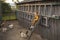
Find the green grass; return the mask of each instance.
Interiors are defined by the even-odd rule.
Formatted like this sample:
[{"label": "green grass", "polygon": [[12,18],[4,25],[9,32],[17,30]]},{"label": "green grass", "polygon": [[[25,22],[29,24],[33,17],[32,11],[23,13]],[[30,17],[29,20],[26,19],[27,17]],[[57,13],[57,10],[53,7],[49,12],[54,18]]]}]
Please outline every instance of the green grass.
[{"label": "green grass", "polygon": [[16,15],[12,15],[10,16],[4,16],[3,15],[2,20],[15,20],[16,19]]}]

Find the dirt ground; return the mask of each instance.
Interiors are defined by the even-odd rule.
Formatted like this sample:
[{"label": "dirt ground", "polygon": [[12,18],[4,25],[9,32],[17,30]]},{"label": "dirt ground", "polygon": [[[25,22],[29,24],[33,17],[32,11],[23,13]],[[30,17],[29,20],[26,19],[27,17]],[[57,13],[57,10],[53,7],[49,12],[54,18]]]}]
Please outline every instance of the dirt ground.
[{"label": "dirt ground", "polygon": [[[28,40],[20,37],[20,32],[21,30],[25,30],[27,29],[23,29],[18,22],[19,21],[14,20],[16,21],[8,21],[8,23],[12,23],[14,26],[14,28],[9,30],[5,32],[0,32],[0,40]],[[42,40],[40,36],[40,35],[33,33],[32,38],[31,36],[30,40]]]}]

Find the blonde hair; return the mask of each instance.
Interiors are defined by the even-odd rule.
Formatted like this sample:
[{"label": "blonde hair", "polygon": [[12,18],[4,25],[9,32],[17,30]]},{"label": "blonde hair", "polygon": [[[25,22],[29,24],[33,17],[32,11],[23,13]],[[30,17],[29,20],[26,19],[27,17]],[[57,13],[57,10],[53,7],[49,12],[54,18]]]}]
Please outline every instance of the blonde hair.
[{"label": "blonde hair", "polygon": [[34,12],[35,15],[38,15],[38,12]]}]

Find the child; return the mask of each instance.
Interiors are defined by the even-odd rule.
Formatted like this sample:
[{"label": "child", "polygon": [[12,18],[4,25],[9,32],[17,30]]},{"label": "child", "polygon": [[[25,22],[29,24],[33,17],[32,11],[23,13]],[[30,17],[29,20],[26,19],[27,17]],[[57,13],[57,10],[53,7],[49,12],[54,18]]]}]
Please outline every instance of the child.
[{"label": "child", "polygon": [[34,29],[34,26],[37,21],[38,21],[39,17],[38,12],[35,12],[34,15],[34,19],[32,20],[32,24],[30,28],[31,30]]}]

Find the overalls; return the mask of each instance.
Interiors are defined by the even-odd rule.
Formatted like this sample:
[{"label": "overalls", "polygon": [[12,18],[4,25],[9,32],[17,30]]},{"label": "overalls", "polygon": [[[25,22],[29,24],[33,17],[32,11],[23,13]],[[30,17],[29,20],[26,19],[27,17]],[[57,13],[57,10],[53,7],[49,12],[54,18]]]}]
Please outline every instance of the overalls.
[{"label": "overalls", "polygon": [[38,21],[39,17],[38,15],[35,15],[34,19],[32,21],[32,26],[34,26],[37,21]]},{"label": "overalls", "polygon": [[37,16],[36,14],[33,20],[32,20],[30,29],[34,29],[34,27],[39,18],[38,14]]}]

